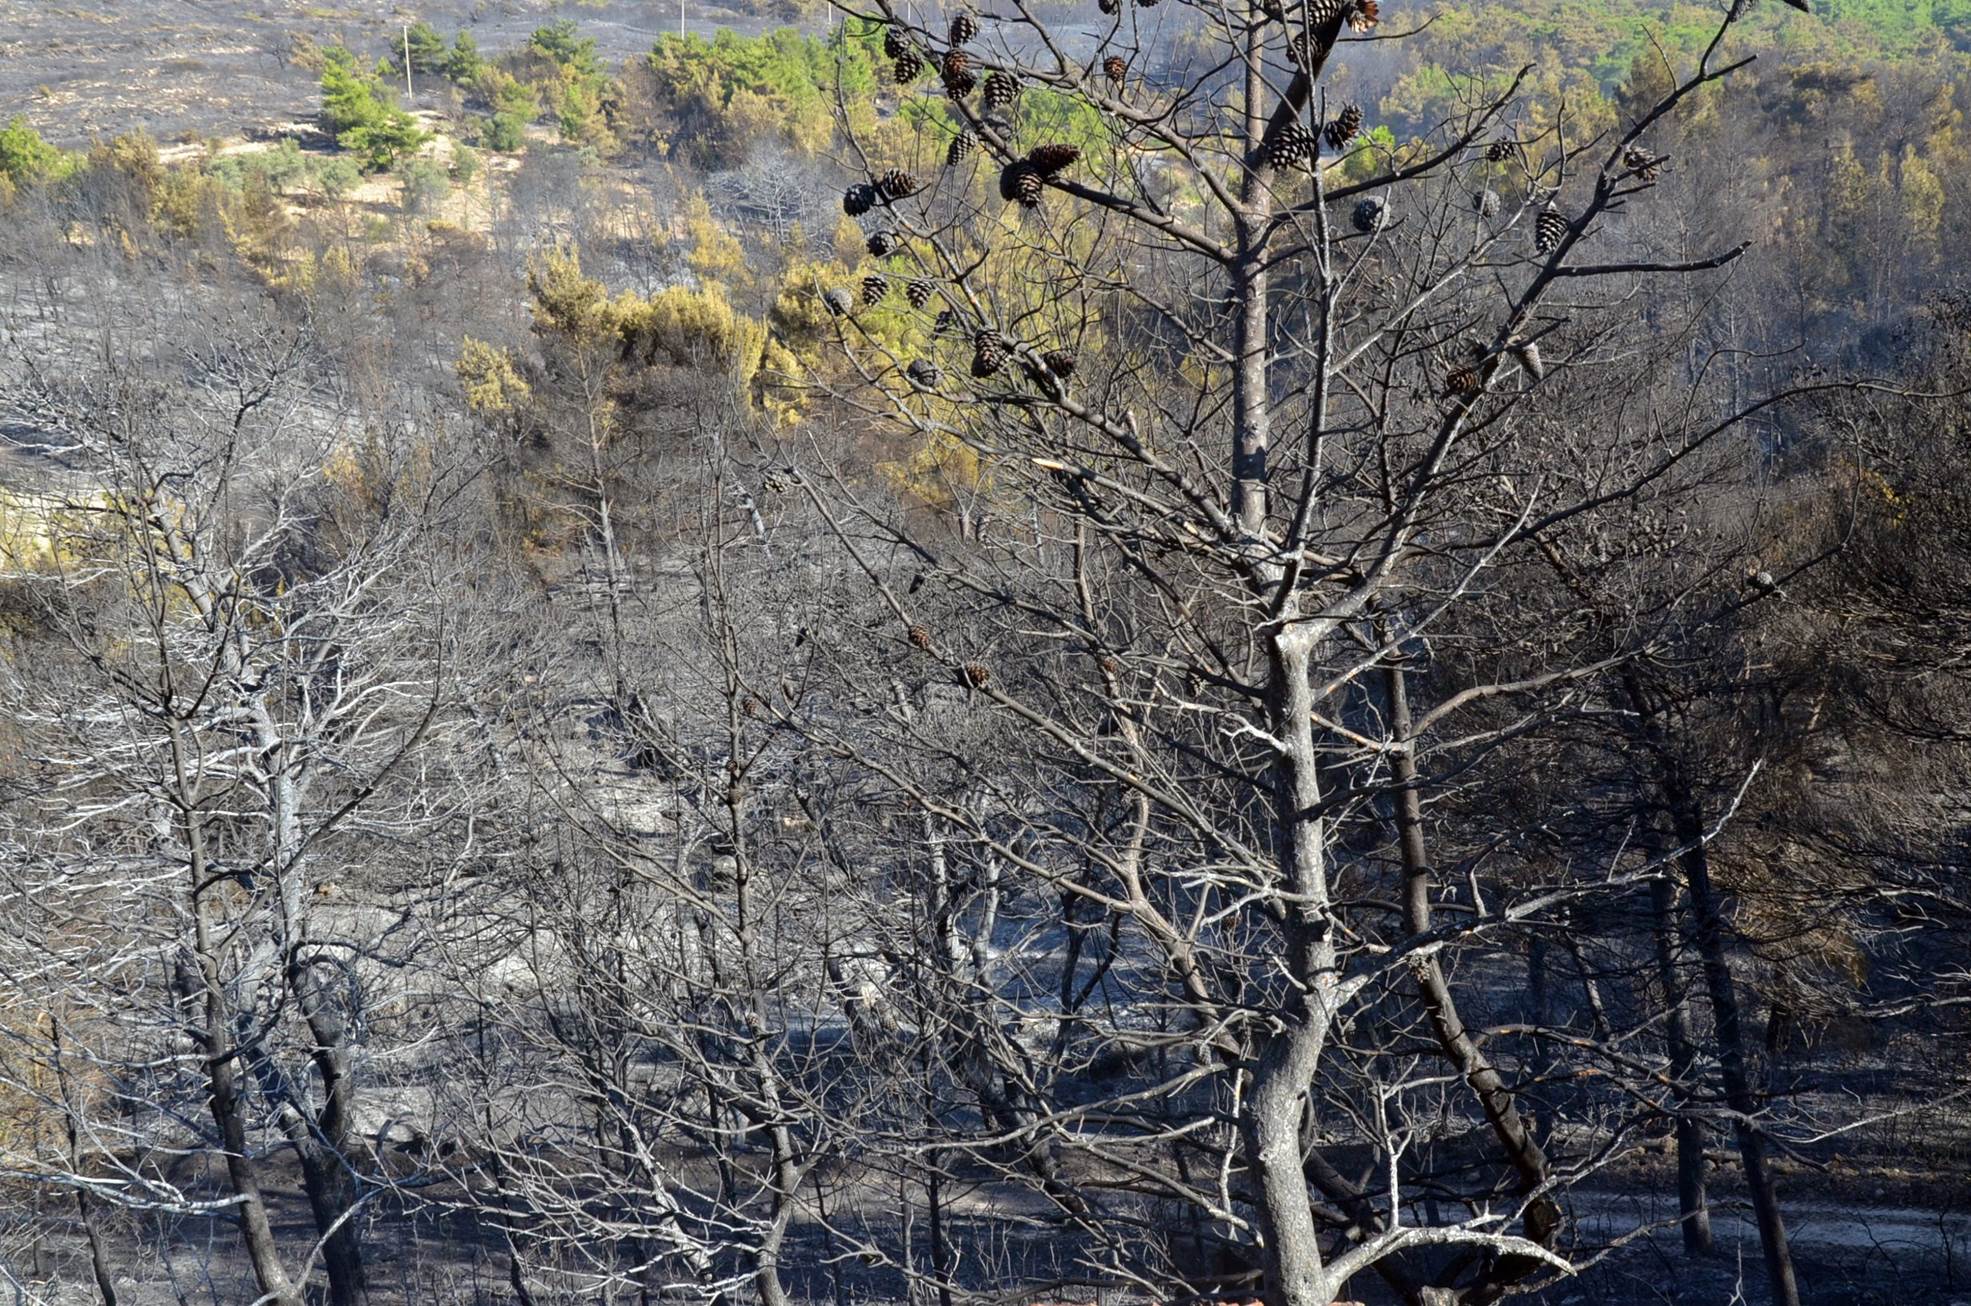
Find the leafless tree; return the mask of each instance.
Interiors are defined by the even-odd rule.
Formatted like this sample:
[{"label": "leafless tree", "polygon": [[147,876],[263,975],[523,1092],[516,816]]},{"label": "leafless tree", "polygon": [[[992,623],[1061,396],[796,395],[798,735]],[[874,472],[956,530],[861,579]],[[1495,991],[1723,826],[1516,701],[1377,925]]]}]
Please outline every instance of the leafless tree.
[{"label": "leafless tree", "polygon": [[[52,1065],[58,1089],[45,1096],[69,1138],[64,1156],[31,1158],[91,1202],[233,1216],[263,1296],[293,1304],[318,1258],[338,1304],[364,1300],[363,1207],[375,1192],[356,1125],[372,969],[390,936],[378,917],[337,903],[392,841],[416,834],[445,803],[428,769],[409,787],[410,763],[434,732],[442,644],[427,536],[455,483],[443,453],[349,430],[312,377],[307,333],[250,318],[180,323],[180,335],[102,339],[103,364],[56,377],[45,364],[25,369],[6,404],[40,432],[68,470],[43,504],[43,526],[14,560],[26,599],[69,646],[62,662],[6,682],[33,781],[10,807],[19,900],[46,893],[74,914],[45,916],[49,988],[17,996],[48,1004],[46,1048],[19,1046],[23,1066]],[[297,1160],[318,1235],[311,1248],[282,1248],[264,1196],[271,1130]],[[171,1173],[173,1155],[224,1165],[227,1196],[210,1201]],[[201,1101],[211,1123],[201,1127],[186,1108]]]},{"label": "leafless tree", "polygon": [[[986,1135],[1013,1147],[1091,1271],[1170,1293],[1227,1283],[1155,1263],[1111,1233],[1132,1218],[1126,1193],[1190,1204],[1249,1266],[1272,1306],[1327,1302],[1372,1267],[1407,1296],[1491,1300],[1530,1275],[1568,1270],[1560,1195],[1624,1144],[1619,1126],[1557,1161],[1458,1009],[1451,962],[1480,966],[1502,937],[1691,866],[1713,833],[1704,816],[1677,823],[1654,858],[1588,845],[1552,867],[1489,868],[1529,831],[1503,832],[1491,847],[1428,814],[1437,787],[1480,762],[1507,766],[1548,721],[1612,710],[1607,674],[1651,649],[1649,639],[1577,661],[1540,632],[1567,608],[1512,585],[1588,519],[1636,555],[1652,546],[1619,511],[1709,460],[1771,402],[1653,408],[1634,430],[1582,435],[1569,420],[1570,381],[1648,362],[1610,306],[1639,281],[1726,268],[1743,245],[1680,262],[1599,255],[1612,214],[1647,203],[1660,170],[1649,135],[1691,95],[1742,67],[1720,54],[1730,27],[1617,139],[1577,140],[1565,116],[1538,122],[1506,87],[1421,143],[1394,153],[1359,135],[1360,110],[1323,103],[1322,74],[1355,33],[1382,40],[1374,5],[1185,11],[1197,64],[1151,77],[1134,72],[1158,15],[1129,9],[1084,32],[1051,28],[1027,10],[931,28],[886,5],[876,16],[897,59],[938,68],[952,125],[923,132],[914,159],[869,158],[844,204],[902,239],[839,326],[849,373],[833,391],[845,403],[973,453],[996,512],[978,548],[925,534],[816,464],[807,488],[879,595],[895,650],[1027,739],[1012,768],[998,746],[970,753],[895,710],[885,739],[809,723],[816,741],[863,760],[929,821],[927,856],[966,843],[983,967],[966,981],[993,1016],[962,1031]],[[1068,1095],[1059,1049],[1036,1065],[1020,989],[1074,995],[1086,912],[1116,932],[1105,1018],[1069,1007],[1053,1017],[1110,1052],[1183,1049],[1186,1067],[1089,1098]],[[1438,1163],[1427,1119],[1454,1106],[1454,1084],[1485,1123],[1503,1180]],[[1405,684],[1450,639],[1464,682],[1419,706]],[[882,641],[857,634],[840,653],[843,677],[869,697]],[[1766,1224],[1776,1300],[1795,1301],[1777,1221]],[[912,280],[913,327],[886,319],[892,280]],[[1396,1007],[1401,979],[1423,1025],[1412,1043]],[[1447,1201],[1465,1206],[1462,1220],[1414,1214]],[[1463,862],[1467,887],[1439,879]]]}]

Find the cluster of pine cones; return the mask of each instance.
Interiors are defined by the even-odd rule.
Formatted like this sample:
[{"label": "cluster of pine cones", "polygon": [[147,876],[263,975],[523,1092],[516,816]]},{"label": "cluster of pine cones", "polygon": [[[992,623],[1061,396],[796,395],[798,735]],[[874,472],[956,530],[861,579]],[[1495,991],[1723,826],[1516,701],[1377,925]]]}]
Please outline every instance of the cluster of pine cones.
[{"label": "cluster of pine cones", "polygon": [[860,217],[869,212],[879,203],[888,204],[909,197],[922,188],[914,175],[900,168],[891,168],[883,173],[873,182],[853,184],[844,191],[843,210],[848,217]]},{"label": "cluster of pine cones", "polygon": [[1356,32],[1367,32],[1379,24],[1379,0],[1309,0],[1303,12],[1297,11],[1290,16],[1279,4],[1263,5],[1270,17],[1285,24],[1291,29],[1285,52],[1289,63],[1295,68],[1304,71],[1316,67],[1331,46],[1333,38],[1343,25]]},{"label": "cluster of pine cones", "polygon": [[1003,167],[1000,178],[1000,192],[1002,199],[1035,209],[1040,203],[1045,182],[1064,171],[1078,160],[1080,152],[1077,147],[1063,143],[1051,143],[1036,147],[1023,158],[1015,160]]},{"label": "cluster of pine cones", "polygon": [[[1481,369],[1484,359],[1484,350],[1473,348],[1473,361],[1452,366],[1446,373],[1441,396],[1448,399],[1470,400],[1485,390],[1485,376]],[[1505,343],[1505,354],[1535,382],[1546,377],[1546,369],[1538,342],[1516,336]]]},{"label": "cluster of pine cones", "polygon": [[[1298,122],[1289,122],[1266,141],[1265,153],[1268,164],[1275,169],[1286,169],[1301,166],[1317,154],[1320,138]],[[1322,134],[1332,149],[1341,150],[1358,135],[1363,124],[1364,114],[1359,105],[1347,104],[1324,127]]]},{"label": "cluster of pine cones", "polygon": [[1630,146],[1625,149],[1622,160],[1623,166],[1635,174],[1638,180],[1647,183],[1655,183],[1660,177],[1666,160],[1661,156],[1655,156],[1637,146]]}]

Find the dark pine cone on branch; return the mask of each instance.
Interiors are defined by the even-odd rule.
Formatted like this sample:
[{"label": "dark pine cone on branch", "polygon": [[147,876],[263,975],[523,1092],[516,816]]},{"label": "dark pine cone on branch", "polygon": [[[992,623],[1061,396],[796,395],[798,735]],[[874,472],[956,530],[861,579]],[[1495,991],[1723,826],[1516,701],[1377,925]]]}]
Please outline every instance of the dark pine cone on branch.
[{"label": "dark pine cone on branch", "polygon": [[976,378],[983,379],[996,375],[1003,367],[1008,351],[1004,340],[995,330],[987,329],[977,333],[974,340],[974,355],[971,366],[972,375]]},{"label": "dark pine cone on branch", "polygon": [[1343,107],[1333,120],[1327,124],[1325,135],[1332,149],[1341,150],[1360,132],[1364,118],[1363,109],[1352,103]]},{"label": "dark pine cone on branch", "polygon": [[969,55],[961,49],[953,48],[946,52],[940,64],[940,72],[948,95],[954,99],[961,99],[970,94],[977,86],[977,79],[972,70],[972,63]]},{"label": "dark pine cone on branch", "polygon": [[1109,82],[1118,87],[1124,83],[1127,71],[1127,66],[1125,61],[1121,56],[1112,54],[1103,59],[1102,67],[1105,75]]},{"label": "dark pine cone on branch", "polygon": [[1535,247],[1537,252],[1544,254],[1553,252],[1567,235],[1569,223],[1550,200],[1539,214],[1535,226]]},{"label": "dark pine cone on branch", "polygon": [[973,40],[978,34],[978,24],[976,18],[968,12],[961,12],[951,17],[949,29],[950,43],[955,46],[961,46]]},{"label": "dark pine cone on branch", "polygon": [[1036,147],[1027,154],[1026,161],[1044,177],[1051,178],[1071,166],[1078,160],[1080,152],[1077,146],[1061,143],[1049,143]]},{"label": "dark pine cone on branch", "polygon": [[1304,164],[1315,152],[1316,140],[1310,131],[1298,122],[1289,122],[1267,140],[1265,153],[1268,164],[1275,169],[1290,169]]},{"label": "dark pine cone on branch", "polygon": [[893,168],[883,173],[875,184],[881,198],[886,201],[900,200],[914,194],[919,188],[919,184],[912,174],[901,169]]},{"label": "dark pine cone on branch", "polygon": [[935,287],[932,281],[924,279],[915,279],[908,282],[905,289],[906,298],[913,309],[923,309],[934,297]]},{"label": "dark pine cone on branch", "polygon": [[1012,104],[1019,94],[1020,86],[1018,78],[1008,72],[996,71],[988,75],[983,84],[982,100],[987,109],[1002,109]]},{"label": "dark pine cone on branch", "polygon": [[967,128],[960,131],[953,138],[947,148],[946,159],[947,166],[956,166],[973,153],[979,144],[979,137],[973,130]]},{"label": "dark pine cone on branch", "polygon": [[1451,370],[1446,377],[1443,393],[1446,398],[1470,398],[1480,393],[1483,387],[1482,378],[1478,370],[1470,366],[1460,366]]},{"label": "dark pine cone on branch", "polygon": [[1036,208],[1040,204],[1043,192],[1043,177],[1039,169],[1029,160],[1017,160],[1001,170],[999,187],[1001,196],[1005,200],[1018,203],[1027,208]]}]

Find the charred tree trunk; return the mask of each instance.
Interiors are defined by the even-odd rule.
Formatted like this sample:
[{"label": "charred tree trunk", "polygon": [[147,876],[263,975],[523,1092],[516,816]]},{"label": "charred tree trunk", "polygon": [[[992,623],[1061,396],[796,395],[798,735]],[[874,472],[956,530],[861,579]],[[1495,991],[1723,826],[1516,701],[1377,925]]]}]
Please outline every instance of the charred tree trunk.
[{"label": "charred tree trunk", "polygon": [[1690,783],[1658,713],[1633,670],[1624,675],[1624,688],[1640,723],[1640,740],[1653,756],[1656,784],[1679,850],[1677,859],[1691,907],[1695,938],[1713,1019],[1721,1075],[1750,1199],[1754,1210],[1774,1306],[1799,1306],[1799,1295],[1785,1226],[1757,1117],[1759,1105],[1751,1083],[1740,1010],[1726,950],[1723,910],[1711,877],[1702,802]]},{"label": "charred tree trunk", "polygon": [[[86,1184],[78,1184],[76,1190],[78,1214],[83,1225],[90,1256],[91,1270],[102,1306],[117,1306],[118,1301],[101,1227],[100,1212]],[[65,1061],[60,1020],[50,1018],[50,1037],[57,1087],[64,1108],[63,1115],[70,1171],[79,1177],[82,1173],[80,1135],[76,1119],[77,1108]]]},{"label": "charred tree trunk", "polygon": [[202,999],[195,1035],[201,1051],[207,1103],[223,1149],[229,1184],[236,1198],[236,1219],[257,1284],[267,1306],[304,1306],[302,1296],[282,1263],[248,1139],[246,1106],[240,1080],[240,1050],[232,1035],[233,1023],[226,999],[220,955],[213,936],[210,899],[212,881],[200,813],[202,798],[191,776],[191,766],[181,734],[174,728],[169,736],[172,777],[187,849],[194,958]]},{"label": "charred tree trunk", "polygon": [[319,973],[324,962],[295,962],[289,978],[314,1044],[311,1053],[323,1099],[319,1113],[310,1121],[300,1102],[293,1103],[290,1135],[301,1164],[304,1184],[322,1244],[323,1264],[328,1276],[330,1306],[361,1306],[368,1301],[367,1276],[356,1215],[360,1197],[350,1155],[353,1086],[345,1023]]},{"label": "charred tree trunk", "polygon": [[1711,1251],[1713,1239],[1705,1185],[1704,1129],[1690,1109],[1696,1074],[1696,1054],[1689,1029],[1687,997],[1676,957],[1679,938],[1677,888],[1667,874],[1651,882],[1655,965],[1665,1004],[1668,1065],[1674,1083],[1678,1109],[1674,1128],[1681,1236],[1686,1251],[1693,1255]]},{"label": "charred tree trunk", "polygon": [[1726,1100],[1733,1114],[1734,1131],[1759,1231],[1774,1306],[1799,1306],[1799,1294],[1787,1234],[1757,1117],[1759,1105],[1752,1087],[1737,996],[1725,948],[1722,908],[1711,879],[1701,811],[1672,762],[1665,761],[1665,793],[1670,805],[1674,832],[1684,849],[1679,859],[1693,912],[1696,940],[1713,1015]]},{"label": "charred tree trunk", "polygon": [[[1440,963],[1434,955],[1412,964],[1411,973],[1441,1052],[1458,1070],[1475,1095],[1511,1167],[1520,1195],[1533,1198],[1523,1221],[1527,1238],[1550,1247],[1562,1226],[1560,1208],[1549,1196],[1534,1196],[1549,1179],[1550,1162],[1503,1079],[1464,1025]],[[1431,897],[1436,878],[1428,857],[1405,671],[1399,666],[1389,666],[1384,674],[1396,747],[1392,765],[1396,783],[1395,812],[1404,876],[1404,927],[1411,935],[1425,935],[1432,927]],[[1491,1275],[1465,1292],[1465,1301],[1493,1301],[1510,1282],[1530,1272],[1536,1265],[1522,1257],[1501,1257]]]}]

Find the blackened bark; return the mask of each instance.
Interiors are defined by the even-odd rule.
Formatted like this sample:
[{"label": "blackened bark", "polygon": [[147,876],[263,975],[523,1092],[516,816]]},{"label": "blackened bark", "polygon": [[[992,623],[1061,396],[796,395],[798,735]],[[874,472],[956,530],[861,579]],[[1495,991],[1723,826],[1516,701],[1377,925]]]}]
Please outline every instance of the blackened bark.
[{"label": "blackened bark", "polygon": [[323,1263],[329,1280],[331,1306],[362,1306],[367,1300],[367,1278],[356,1214],[359,1195],[349,1153],[353,1091],[346,1024],[320,976],[321,965],[297,961],[291,966],[290,979],[314,1044],[310,1052],[322,1090],[323,1106],[312,1122],[307,1120],[298,1102],[290,1134],[301,1163],[304,1185],[322,1244]]},{"label": "blackened bark", "polygon": [[[1475,1095],[1512,1169],[1522,1196],[1532,1196],[1549,1180],[1550,1162],[1503,1079],[1465,1027],[1441,966],[1433,955],[1411,964],[1411,972],[1442,1055],[1455,1065]],[[1391,665],[1384,672],[1396,748],[1391,769],[1396,785],[1394,806],[1404,873],[1404,924],[1411,935],[1423,935],[1432,928],[1431,895],[1436,885],[1424,832],[1420,788],[1404,669]],[[1523,1257],[1500,1257],[1485,1281],[1466,1289],[1464,1300],[1492,1301],[1509,1282],[1531,1272],[1538,1263]],[[1526,1237],[1543,1246],[1551,1246],[1561,1228],[1560,1207],[1549,1197],[1541,1194],[1527,1209],[1524,1224]]]},{"label": "blackened bark", "polygon": [[1676,957],[1679,937],[1677,887],[1666,874],[1651,883],[1656,970],[1666,1006],[1666,1036],[1668,1063],[1678,1107],[1674,1131],[1682,1241],[1687,1253],[1698,1254],[1711,1250],[1713,1239],[1704,1178],[1704,1129],[1691,1110],[1691,1095],[1695,1083],[1696,1054],[1689,1030],[1687,997]]},{"label": "blackened bark", "polygon": [[[76,1190],[78,1213],[84,1228],[90,1256],[92,1274],[102,1306],[116,1306],[118,1301],[101,1227],[100,1213],[86,1185],[78,1183]],[[82,1162],[79,1131],[76,1120],[77,1105],[73,1097],[64,1056],[61,1022],[51,1018],[50,1035],[57,1085],[64,1107],[63,1115],[69,1167],[80,1180]]]},{"label": "blackened bark", "polygon": [[1713,1019],[1720,1069],[1739,1153],[1760,1236],[1773,1306],[1799,1306],[1799,1294],[1786,1230],[1757,1118],[1759,1106],[1751,1085],[1739,1006],[1726,950],[1722,907],[1712,880],[1701,799],[1690,784],[1659,716],[1632,670],[1624,675],[1624,687],[1640,726],[1641,738],[1654,757],[1656,785],[1680,850],[1677,859],[1691,907],[1695,939]]},{"label": "blackened bark", "polygon": [[1757,1117],[1760,1106],[1751,1085],[1740,1011],[1725,949],[1722,910],[1710,873],[1701,811],[1671,762],[1665,761],[1665,796],[1671,804],[1673,829],[1684,850],[1679,858],[1692,908],[1697,943],[1713,1017],[1726,1099],[1733,1113],[1734,1131],[1759,1231],[1774,1306],[1799,1306],[1799,1292],[1791,1259],[1788,1237]]}]

